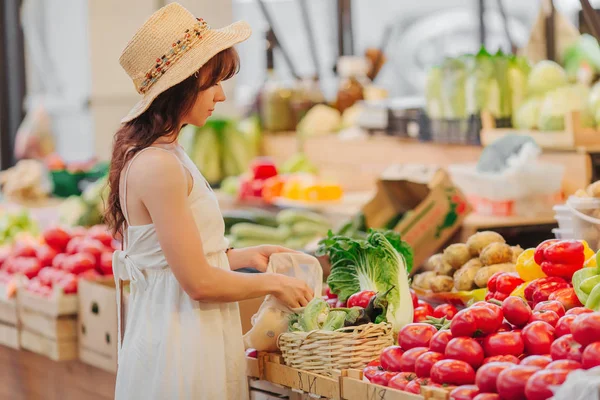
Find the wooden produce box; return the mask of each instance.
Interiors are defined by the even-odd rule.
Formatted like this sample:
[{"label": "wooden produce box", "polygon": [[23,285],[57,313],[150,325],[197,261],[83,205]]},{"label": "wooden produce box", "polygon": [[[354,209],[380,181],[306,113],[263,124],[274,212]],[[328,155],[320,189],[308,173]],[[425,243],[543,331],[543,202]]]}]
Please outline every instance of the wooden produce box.
[{"label": "wooden produce box", "polygon": [[17,304],[20,327],[20,343],[22,348],[45,356],[56,361],[72,360],[77,358],[78,351],[77,340],[77,325],[78,295],[65,295],[57,291],[52,297],[46,297],[24,290],[18,290],[17,295]]},{"label": "wooden produce box", "polygon": [[390,400],[449,400],[449,391],[444,389],[424,387],[421,388],[421,395],[414,394],[391,388],[373,384],[363,380],[362,371],[356,370],[344,370],[341,374],[340,382],[341,400],[362,400],[367,399]]},{"label": "wooden produce box", "polygon": [[523,130],[512,128],[496,128],[494,118],[487,112],[482,113],[481,143],[485,146],[489,145],[498,139],[513,134],[527,135],[533,138],[538,145],[544,149],[559,150],[573,150],[580,147],[592,146],[596,146],[600,145],[600,131],[594,128],[582,127],[580,112],[575,111],[565,115],[565,131],[555,131]]},{"label": "wooden produce box", "polygon": [[261,379],[268,381],[268,382],[288,388],[300,395],[310,395],[311,398],[322,398],[340,400],[340,386],[338,377],[328,377],[319,375],[290,367],[284,365],[282,357],[277,354],[261,354],[259,363],[261,363]]},{"label": "wooden produce box", "polygon": [[8,284],[0,284],[0,344],[15,349],[19,349],[19,339],[18,318],[17,305],[15,296],[16,292],[16,283],[12,282]]},{"label": "wooden produce box", "polygon": [[102,369],[106,371],[116,373],[117,367],[117,346],[118,336],[117,313],[116,292],[114,279],[110,278],[93,281],[83,279],[79,281],[79,337],[79,359],[85,363]]}]

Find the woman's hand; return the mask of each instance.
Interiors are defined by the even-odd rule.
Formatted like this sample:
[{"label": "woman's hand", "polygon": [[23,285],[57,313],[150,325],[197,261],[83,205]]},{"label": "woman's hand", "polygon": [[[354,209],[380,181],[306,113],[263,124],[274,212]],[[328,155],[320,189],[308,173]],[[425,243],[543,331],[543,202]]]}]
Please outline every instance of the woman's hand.
[{"label": "woman's hand", "polygon": [[306,306],[314,296],[313,292],[303,280],[283,275],[273,274],[273,275],[277,281],[276,290],[272,293],[277,299],[287,306],[292,309]]},{"label": "woman's hand", "polygon": [[231,269],[236,270],[242,268],[253,268],[261,272],[265,272],[268,266],[270,255],[277,253],[298,253],[297,251],[280,246],[272,245],[260,245],[262,246],[257,246],[240,249],[232,249],[227,253]]}]

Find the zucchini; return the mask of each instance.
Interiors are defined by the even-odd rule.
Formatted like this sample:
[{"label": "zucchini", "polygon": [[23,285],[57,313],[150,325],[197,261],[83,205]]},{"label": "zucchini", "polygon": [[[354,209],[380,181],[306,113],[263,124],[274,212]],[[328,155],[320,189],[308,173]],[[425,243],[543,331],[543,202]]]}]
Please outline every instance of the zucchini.
[{"label": "zucchini", "polygon": [[223,218],[225,222],[226,230],[228,230],[234,225],[240,223],[252,223],[261,225],[265,226],[276,227],[278,226],[275,216],[271,213],[263,211],[234,210],[233,210],[223,212]]},{"label": "zucchini", "polygon": [[311,222],[307,222],[303,221],[304,222],[299,222],[291,226],[292,232],[294,235],[303,236],[309,236],[313,237],[318,236],[325,236],[330,228],[322,225]]},{"label": "zucchini", "polygon": [[278,224],[293,225],[299,222],[310,222],[324,226],[329,227],[330,223],[328,219],[321,215],[320,214],[308,211],[291,209],[287,209],[279,212],[276,217]]},{"label": "zucchini", "polygon": [[291,237],[285,241],[284,246],[295,250],[304,250],[308,244],[312,242],[316,237]]},{"label": "zucchini", "polygon": [[231,228],[231,234],[232,234],[241,239],[251,239],[262,240],[270,242],[284,242],[290,235],[290,229],[284,226],[281,226],[277,228],[264,226],[256,224],[243,222],[235,225]]}]

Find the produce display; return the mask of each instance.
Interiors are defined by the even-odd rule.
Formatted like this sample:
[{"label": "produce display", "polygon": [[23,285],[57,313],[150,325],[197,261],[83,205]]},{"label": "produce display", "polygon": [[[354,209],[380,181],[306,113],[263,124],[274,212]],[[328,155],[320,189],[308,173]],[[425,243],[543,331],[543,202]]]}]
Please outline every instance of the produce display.
[{"label": "produce display", "polygon": [[33,160],[20,160],[15,166],[0,173],[0,185],[2,188],[2,195],[9,200],[19,203],[37,202],[48,198],[52,192],[52,184],[46,168],[43,163]]},{"label": "produce display", "polygon": [[106,176],[88,185],[83,191],[81,195],[74,195],[69,197],[62,202],[58,209],[60,223],[69,226],[77,226],[90,227],[102,223],[109,192],[109,188]]},{"label": "produce display", "polygon": [[496,232],[484,231],[475,234],[469,238],[465,244],[454,244],[445,249],[443,253],[434,255],[429,259],[424,267],[425,271],[414,276],[412,283],[413,288],[422,291],[430,291],[434,293],[457,292],[466,292],[481,288],[486,288],[490,277],[498,272],[516,272],[515,264],[523,249],[518,246],[511,246],[506,243],[504,238]]},{"label": "produce display", "polygon": [[320,214],[304,210],[286,209],[274,214],[259,210],[251,211],[233,211],[223,213],[226,226],[226,232],[233,247],[240,248],[266,244],[272,244],[285,246],[294,249],[302,250],[309,244],[325,236],[331,227],[331,223]]},{"label": "produce display", "polygon": [[38,231],[37,223],[32,219],[30,213],[25,209],[15,212],[5,212],[0,215],[0,246],[10,244],[21,236],[26,235],[35,235]]},{"label": "produce display", "polygon": [[118,245],[104,226],[98,225],[87,229],[79,227],[71,230],[67,230],[57,227],[50,228],[44,231],[40,237],[30,236],[16,241],[11,245],[4,246],[0,252],[0,275],[3,281],[9,281],[13,278],[20,277],[28,278],[23,289],[48,298],[58,291],[67,294],[77,293],[77,284],[79,278],[93,279],[101,276],[112,275],[112,255]]}]

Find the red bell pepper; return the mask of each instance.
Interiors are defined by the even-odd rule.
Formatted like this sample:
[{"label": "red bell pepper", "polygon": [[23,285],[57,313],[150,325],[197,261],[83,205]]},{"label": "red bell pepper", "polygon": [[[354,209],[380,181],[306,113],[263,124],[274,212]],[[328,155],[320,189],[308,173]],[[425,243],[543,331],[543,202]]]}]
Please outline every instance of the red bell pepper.
[{"label": "red bell pepper", "polygon": [[488,293],[485,300],[494,299],[502,301],[506,298],[520,285],[524,282],[517,273],[511,272],[497,272],[488,281]]},{"label": "red bell pepper", "polygon": [[550,240],[544,242],[537,247],[534,257],[536,262],[540,265],[543,272],[550,277],[559,277],[570,280],[575,272],[583,267],[585,260],[585,250],[584,246],[580,241],[568,240]]},{"label": "red bell pepper", "polygon": [[546,301],[552,293],[560,289],[567,288],[569,287],[569,283],[562,278],[558,277],[549,277],[551,276],[537,279],[528,284],[524,291],[525,298],[534,304],[534,305],[542,301]]}]

